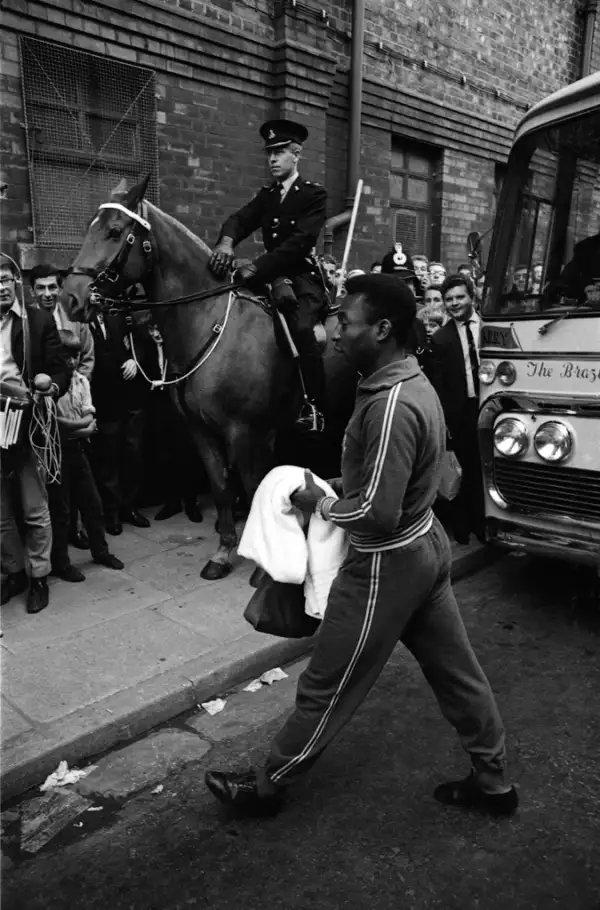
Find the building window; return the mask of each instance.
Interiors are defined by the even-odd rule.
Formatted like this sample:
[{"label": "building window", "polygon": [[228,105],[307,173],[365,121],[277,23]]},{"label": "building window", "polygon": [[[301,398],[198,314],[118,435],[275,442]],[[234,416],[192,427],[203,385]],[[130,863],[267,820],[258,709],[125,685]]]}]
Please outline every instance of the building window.
[{"label": "building window", "polygon": [[23,89],[33,216],[34,242],[37,247],[78,248],[86,232],[87,223],[99,204],[107,199],[115,186],[125,177],[130,184],[151,173],[147,199],[158,204],[158,181],[155,76],[152,70],[115,62],[107,58],[34,39],[24,37],[20,39]]},{"label": "building window", "polygon": [[394,141],[392,147],[392,157],[390,179],[390,201],[392,220],[391,228],[392,242],[401,242],[409,254],[424,253],[430,257],[434,255],[436,243],[435,220],[436,201],[435,182],[439,157],[435,150],[427,147]]}]

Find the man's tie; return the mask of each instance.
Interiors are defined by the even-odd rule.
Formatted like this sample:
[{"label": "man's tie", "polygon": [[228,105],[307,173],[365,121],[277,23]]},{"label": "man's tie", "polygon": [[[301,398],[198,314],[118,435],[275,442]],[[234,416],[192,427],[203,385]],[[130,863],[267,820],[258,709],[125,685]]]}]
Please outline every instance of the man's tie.
[{"label": "man's tie", "polygon": [[480,386],[478,372],[479,367],[477,349],[472,332],[470,323],[468,320],[465,324],[468,344],[469,355],[471,367],[473,382],[476,395],[479,395]]}]

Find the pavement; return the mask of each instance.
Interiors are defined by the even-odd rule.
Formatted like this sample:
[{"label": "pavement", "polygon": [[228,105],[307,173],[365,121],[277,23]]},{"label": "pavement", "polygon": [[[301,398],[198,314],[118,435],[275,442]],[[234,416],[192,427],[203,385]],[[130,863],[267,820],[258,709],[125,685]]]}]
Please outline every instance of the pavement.
[{"label": "pavement", "polygon": [[[193,524],[182,514],[143,530],[126,525],[123,535],[109,540],[112,551],[125,562],[125,571],[114,571],[93,564],[87,551],[71,550],[72,561],[86,573],[86,582],[74,585],[52,578],[49,607],[39,615],[26,615],[23,596],[14,599],[2,608],[2,741],[0,782],[3,803],[38,784],[65,759],[70,767],[137,736],[270,669],[293,661],[310,650],[311,639],[286,640],[254,632],[241,615],[251,593],[248,582],[254,565],[237,557],[231,576],[216,582],[202,580],[200,570],[217,545],[214,511],[208,508],[202,524]],[[453,577],[458,578],[472,572],[490,560],[490,554],[482,546],[454,546]]]}]

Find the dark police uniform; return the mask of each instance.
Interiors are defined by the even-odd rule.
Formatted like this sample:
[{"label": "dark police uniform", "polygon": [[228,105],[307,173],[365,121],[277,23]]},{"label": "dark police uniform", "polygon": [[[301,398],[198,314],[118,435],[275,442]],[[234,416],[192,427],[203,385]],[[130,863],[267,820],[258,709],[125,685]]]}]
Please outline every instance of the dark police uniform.
[{"label": "dark police uniform", "polygon": [[[277,181],[262,188],[250,202],[226,220],[220,232],[217,248],[224,238],[230,238],[234,247],[260,228],[266,252],[252,262],[253,275],[242,283],[254,289],[280,278],[288,278],[291,282],[298,305],[286,307],[284,311],[292,335],[298,349],[308,397],[322,407],[324,399],[324,372],[320,349],[314,335],[314,327],[322,317],[326,299],[326,291],[322,275],[312,253],[325,222],[327,193],[323,187],[298,175],[282,199],[282,183]],[[266,143],[266,150],[288,145],[292,142],[302,142],[308,134],[306,128],[290,120],[267,121],[259,130]]]},{"label": "dark police uniform", "polygon": [[298,303],[297,307],[285,313],[288,324],[299,351],[309,398],[319,401],[323,398],[323,370],[321,352],[314,336],[314,327],[321,317],[325,300],[325,290],[320,272],[311,252],[315,245],[326,218],[326,190],[321,186],[298,175],[282,202],[279,182],[263,187],[249,203],[229,218],[222,227],[220,237],[231,237],[235,246],[260,228],[266,252],[254,261],[257,283],[271,282],[282,276],[290,278]]}]

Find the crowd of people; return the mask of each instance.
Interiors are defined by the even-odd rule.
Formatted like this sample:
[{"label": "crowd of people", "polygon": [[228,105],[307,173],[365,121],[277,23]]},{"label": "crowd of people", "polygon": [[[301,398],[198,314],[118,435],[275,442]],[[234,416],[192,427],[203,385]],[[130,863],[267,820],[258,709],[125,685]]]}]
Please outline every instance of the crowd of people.
[{"label": "crowd of people", "polygon": [[[184,509],[191,521],[203,521],[198,497],[209,488],[184,423],[161,384],[169,370],[160,333],[148,310],[129,327],[122,314],[95,315],[89,324],[72,321],[61,299],[61,272],[51,265],[37,265],[30,273],[19,302],[20,272],[8,258],[2,261],[3,307],[7,314],[25,305],[32,343],[42,314],[47,332],[53,323],[59,341],[45,346],[33,371],[51,376],[59,370],[57,416],[60,438],[60,463],[43,492],[28,470],[16,472],[7,480],[2,520],[2,563],[8,573],[2,587],[2,603],[29,588],[28,610],[33,613],[47,606],[49,595],[46,580],[49,573],[69,582],[85,582],[85,574],[70,561],[69,546],[90,551],[93,560],[116,570],[124,565],[110,550],[106,537],[121,535],[124,522],[143,529],[151,524],[139,507],[161,505],[153,519],[161,521]],[[409,344],[441,399],[448,429],[447,445],[455,450],[464,472],[460,495],[453,504],[438,503],[441,518],[451,526],[457,542],[467,543],[472,532],[483,541],[483,507],[476,424],[478,383],[477,372],[478,307],[484,278],[473,284],[471,265],[461,264],[451,276],[443,263],[429,260],[424,254],[409,255],[398,242],[380,261],[373,262],[368,273],[390,273],[404,280],[416,296],[418,325],[413,328]],[[319,259],[332,300],[346,281],[367,271],[351,267],[343,277],[336,259],[327,254]],[[20,550],[23,537],[34,583],[26,576],[23,554],[4,557]],[[51,528],[45,527],[44,502],[48,504]],[[462,335],[464,326],[473,326],[468,339]]]},{"label": "crowd of people", "polygon": [[69,546],[90,551],[93,561],[114,570],[122,570],[125,564],[110,551],[108,537],[121,535],[124,522],[143,529],[151,524],[139,507],[161,505],[153,519],[164,520],[184,509],[192,522],[203,520],[197,497],[207,486],[183,422],[160,383],[166,377],[167,365],[160,333],[147,314],[129,327],[123,314],[96,315],[89,324],[71,320],[61,299],[61,275],[53,265],[38,265],[29,272],[27,288],[13,260],[3,256],[0,266],[0,303],[2,311],[2,392],[5,406],[16,388],[34,387],[34,397],[54,400],[57,438],[52,439],[52,422],[36,427],[31,436],[27,433],[2,455],[2,602],[27,591],[27,611],[35,614],[49,605],[48,575],[74,583],[85,582],[85,574],[70,561]]}]

